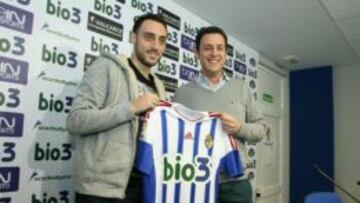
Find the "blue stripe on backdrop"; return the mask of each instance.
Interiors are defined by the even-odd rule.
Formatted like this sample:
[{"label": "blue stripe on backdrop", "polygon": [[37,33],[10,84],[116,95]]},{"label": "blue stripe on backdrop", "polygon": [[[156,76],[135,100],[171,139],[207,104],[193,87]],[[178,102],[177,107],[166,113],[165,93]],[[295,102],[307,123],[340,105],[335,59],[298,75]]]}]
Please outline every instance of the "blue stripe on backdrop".
[{"label": "blue stripe on backdrop", "polygon": [[334,177],[334,131],[332,73],[332,67],[322,67],[318,68],[308,69],[290,72],[290,203],[303,203],[305,195],[311,192],[318,191],[334,191],[333,186],[320,176],[312,166],[315,164],[322,168],[330,177]]}]

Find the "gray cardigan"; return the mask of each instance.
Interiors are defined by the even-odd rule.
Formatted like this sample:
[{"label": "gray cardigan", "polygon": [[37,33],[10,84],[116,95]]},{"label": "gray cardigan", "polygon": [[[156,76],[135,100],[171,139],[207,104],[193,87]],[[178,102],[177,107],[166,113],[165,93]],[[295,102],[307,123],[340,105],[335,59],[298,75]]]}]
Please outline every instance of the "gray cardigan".
[{"label": "gray cardigan", "polygon": [[232,79],[218,90],[214,92],[206,89],[200,86],[194,81],[180,87],[176,92],[173,101],[183,104],[188,107],[193,109],[202,111],[221,112],[227,113],[235,117],[242,122],[242,127],[239,133],[236,135],[240,142],[240,147],[243,166],[246,167],[249,162],[245,145],[244,146],[245,141],[258,142],[266,135],[268,128],[264,121],[263,116],[259,110],[255,101],[251,96],[249,88],[246,85],[244,81],[236,79]]},{"label": "gray cardigan", "polygon": [[[137,80],[135,75],[128,63],[127,58],[123,55],[113,55],[108,53],[104,53],[87,70],[81,82],[76,95],[72,109],[67,119],[67,128],[70,133],[75,136],[75,169],[74,173],[75,189],[79,193],[112,198],[125,198],[125,191],[133,165],[136,148],[136,140],[138,121],[131,111],[131,102],[138,97]],[[155,84],[161,99],[165,99],[165,88],[157,77],[153,75],[155,79]]]}]

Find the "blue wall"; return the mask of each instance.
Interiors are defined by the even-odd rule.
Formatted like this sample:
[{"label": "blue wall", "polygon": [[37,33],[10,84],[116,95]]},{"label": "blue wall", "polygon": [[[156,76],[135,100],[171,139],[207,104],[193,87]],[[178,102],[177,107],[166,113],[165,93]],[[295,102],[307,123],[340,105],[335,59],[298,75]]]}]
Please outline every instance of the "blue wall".
[{"label": "blue wall", "polygon": [[290,166],[290,203],[303,203],[306,194],[317,191],[334,191],[333,186],[317,173],[312,166],[317,165],[331,177],[333,178],[334,174],[334,135],[333,102],[332,67],[314,68],[290,72]]}]

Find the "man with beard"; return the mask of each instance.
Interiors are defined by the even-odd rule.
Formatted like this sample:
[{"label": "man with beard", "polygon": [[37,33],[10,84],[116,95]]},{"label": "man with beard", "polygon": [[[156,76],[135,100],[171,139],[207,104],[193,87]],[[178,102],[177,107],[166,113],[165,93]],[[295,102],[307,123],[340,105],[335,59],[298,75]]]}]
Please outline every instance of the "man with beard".
[{"label": "man with beard", "polygon": [[87,70],[81,82],[75,98],[73,107],[67,119],[67,129],[75,138],[75,169],[74,173],[75,185],[75,195],[76,203],[108,203],[141,202],[141,183],[139,175],[133,168],[137,139],[142,127],[140,120],[140,115],[158,104],[161,99],[165,99],[165,90],[159,79],[151,73],[151,68],[157,64],[165,50],[167,35],[166,22],[158,15],[146,14],[136,19],[132,30],[131,39],[133,46],[133,51],[129,59],[124,55],[113,55],[109,53],[103,53]]}]

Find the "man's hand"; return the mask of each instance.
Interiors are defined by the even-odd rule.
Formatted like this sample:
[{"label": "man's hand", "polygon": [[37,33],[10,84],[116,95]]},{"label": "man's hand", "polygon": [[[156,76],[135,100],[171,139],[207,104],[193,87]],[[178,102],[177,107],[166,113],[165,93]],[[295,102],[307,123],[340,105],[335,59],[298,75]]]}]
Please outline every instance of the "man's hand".
[{"label": "man's hand", "polygon": [[242,123],[233,116],[229,114],[225,113],[221,113],[220,116],[220,118],[222,122],[222,126],[224,131],[230,135],[235,135],[241,130],[242,124]]},{"label": "man's hand", "polygon": [[155,94],[149,93],[145,93],[145,94],[139,97],[134,101],[132,103],[132,110],[133,114],[137,115],[138,114],[146,111],[154,107],[159,104],[160,100],[158,96]]}]

